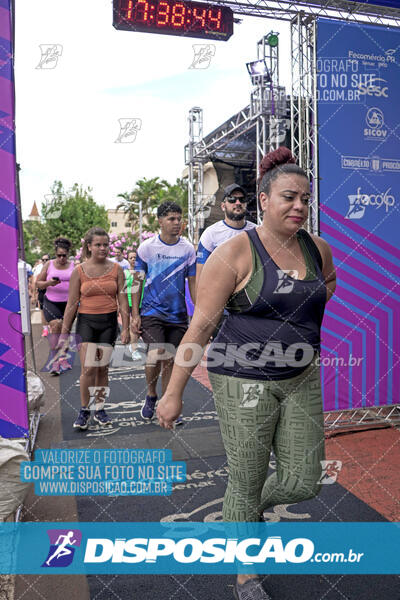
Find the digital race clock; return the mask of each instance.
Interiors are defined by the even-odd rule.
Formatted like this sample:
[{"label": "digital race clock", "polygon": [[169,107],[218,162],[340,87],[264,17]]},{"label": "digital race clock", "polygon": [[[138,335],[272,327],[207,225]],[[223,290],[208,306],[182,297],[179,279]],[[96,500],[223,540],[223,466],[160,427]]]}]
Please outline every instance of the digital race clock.
[{"label": "digital race clock", "polygon": [[233,32],[233,12],[229,7],[190,1],[172,0],[113,0],[113,24],[116,29],[203,38],[218,40],[228,40]]}]

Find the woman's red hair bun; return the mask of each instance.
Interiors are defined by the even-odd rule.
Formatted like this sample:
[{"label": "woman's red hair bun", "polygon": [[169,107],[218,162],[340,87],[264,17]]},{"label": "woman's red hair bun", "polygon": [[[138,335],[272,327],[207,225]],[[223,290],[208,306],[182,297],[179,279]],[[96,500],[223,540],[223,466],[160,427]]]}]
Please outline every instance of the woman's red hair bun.
[{"label": "woman's red hair bun", "polygon": [[259,180],[260,182],[266,172],[278,166],[285,164],[294,163],[296,162],[290,150],[286,147],[282,146],[275,150],[270,152],[264,156],[260,164],[259,169]]}]

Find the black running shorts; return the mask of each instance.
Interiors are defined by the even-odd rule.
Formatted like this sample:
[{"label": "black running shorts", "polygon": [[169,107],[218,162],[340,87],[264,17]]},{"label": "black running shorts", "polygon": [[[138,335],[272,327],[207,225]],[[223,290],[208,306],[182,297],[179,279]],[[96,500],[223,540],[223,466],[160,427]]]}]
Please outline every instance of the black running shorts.
[{"label": "black running shorts", "polygon": [[187,329],[187,323],[173,323],[162,320],[157,317],[147,316],[143,316],[141,319],[142,339],[145,344],[160,344],[165,343],[172,344],[176,349],[179,345]]},{"label": "black running shorts", "polygon": [[76,332],[78,342],[82,343],[86,342],[99,343],[114,345],[118,335],[118,328],[117,311],[104,314],[90,314],[78,313]]},{"label": "black running shorts", "polygon": [[63,318],[67,302],[53,302],[49,300],[46,296],[44,296],[43,303],[43,312],[46,322],[50,323],[48,322],[55,320],[62,320]]}]

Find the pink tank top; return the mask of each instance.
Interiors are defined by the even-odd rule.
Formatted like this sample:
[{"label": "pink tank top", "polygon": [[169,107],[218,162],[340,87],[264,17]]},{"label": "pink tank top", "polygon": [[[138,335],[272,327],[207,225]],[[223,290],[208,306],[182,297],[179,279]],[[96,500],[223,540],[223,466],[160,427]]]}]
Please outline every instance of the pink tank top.
[{"label": "pink tank top", "polygon": [[55,276],[59,277],[60,283],[55,286],[51,286],[46,289],[46,297],[52,302],[67,302],[68,300],[69,282],[72,272],[74,269],[74,265],[71,261],[67,269],[57,269],[54,264],[54,260],[51,260],[48,268],[47,273],[46,280],[50,280]]}]

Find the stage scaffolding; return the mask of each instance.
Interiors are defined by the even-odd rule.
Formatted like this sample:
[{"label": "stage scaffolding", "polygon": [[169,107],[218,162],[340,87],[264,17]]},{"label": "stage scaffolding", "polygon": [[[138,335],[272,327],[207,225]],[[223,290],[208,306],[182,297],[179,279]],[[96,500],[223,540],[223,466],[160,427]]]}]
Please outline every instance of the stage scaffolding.
[{"label": "stage scaffolding", "polygon": [[[316,234],[319,230],[318,207],[318,134],[316,84],[316,17],[333,18],[344,21],[396,27],[400,27],[400,9],[366,5],[346,0],[264,0],[256,3],[249,0],[244,2],[218,0],[218,4],[228,5],[238,15],[254,16],[291,21],[291,65],[292,83],[290,100],[291,118],[291,136],[292,150],[309,176],[313,190],[313,204],[311,208],[308,229]],[[214,157],[231,162],[238,166],[255,162],[258,171],[259,162],[267,150],[277,147],[285,135],[285,109],[284,105],[285,91],[279,84],[279,66],[278,47],[272,49],[266,42],[269,34],[259,41],[257,47],[257,58],[266,60],[272,79],[269,83],[264,77],[253,87],[249,105],[234,115],[214,131],[203,138],[202,133],[203,114],[201,108],[195,107],[189,112],[189,142],[185,149],[185,162],[188,166],[189,219],[188,224],[189,238],[196,244],[199,218],[206,207],[207,201],[203,192],[203,165]],[[232,141],[241,137],[254,127],[256,128],[256,152],[243,154],[240,150],[232,150]]]},{"label": "stage scaffolding", "polygon": [[[243,15],[290,21],[291,41],[291,72],[290,119],[292,151],[308,175],[312,186],[313,202],[311,207],[308,228],[313,233],[319,233],[318,136],[316,67],[316,23],[318,17],[330,18],[347,22],[395,27],[400,27],[400,9],[364,4],[349,0],[245,0],[241,2],[218,0],[215,4],[228,5],[237,16]],[[274,149],[282,143],[286,133],[285,116],[287,99],[284,88],[279,85],[279,65],[278,48],[271,48],[266,45],[267,35],[258,42],[257,51],[258,59],[265,58],[272,77],[270,82],[262,78],[251,92],[250,104],[205,137],[196,128],[196,122],[203,123],[202,109],[198,107],[191,109],[189,116],[189,143],[185,148],[185,161],[188,166],[189,212],[188,233],[192,242],[198,242],[198,219],[206,205],[203,192],[203,167],[206,162],[218,159],[233,163],[240,167],[256,163],[257,171],[262,156],[270,149]],[[399,425],[400,420],[400,406],[387,406],[379,408],[374,407],[325,413],[325,428],[329,433],[377,426]],[[235,147],[232,143],[256,127],[256,144],[254,149]]]}]

